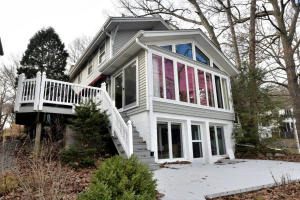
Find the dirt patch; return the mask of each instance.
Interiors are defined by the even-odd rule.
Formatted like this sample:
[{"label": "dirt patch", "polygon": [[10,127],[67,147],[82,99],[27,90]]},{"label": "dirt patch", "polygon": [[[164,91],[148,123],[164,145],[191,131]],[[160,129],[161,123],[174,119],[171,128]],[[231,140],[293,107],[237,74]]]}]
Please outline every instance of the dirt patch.
[{"label": "dirt patch", "polygon": [[245,193],[238,194],[222,197],[214,198],[211,200],[296,200],[300,199],[300,181],[295,181],[297,182],[292,182],[288,184],[277,186],[270,188],[263,189],[256,191]]},{"label": "dirt patch", "polygon": [[165,168],[178,169],[176,168],[168,166],[169,165],[184,164],[191,164],[191,162],[187,161],[177,161],[175,162],[167,162],[160,164],[160,168]]}]

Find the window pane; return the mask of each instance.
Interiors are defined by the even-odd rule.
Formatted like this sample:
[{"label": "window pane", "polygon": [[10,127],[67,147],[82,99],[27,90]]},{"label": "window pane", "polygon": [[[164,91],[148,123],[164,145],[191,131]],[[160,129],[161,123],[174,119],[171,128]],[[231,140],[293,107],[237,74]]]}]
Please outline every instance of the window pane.
[{"label": "window pane", "polygon": [[215,106],[214,103],[214,95],[213,90],[212,75],[210,73],[206,73],[206,80],[207,84],[208,98],[209,106],[213,107]]},{"label": "window pane", "polygon": [[125,72],[125,106],[136,102],[136,65],[134,64],[128,67],[124,70]]},{"label": "window pane", "polygon": [[172,140],[172,144],[173,158],[179,158],[183,157],[182,139],[181,132],[181,125],[179,124],[171,124],[171,130]]},{"label": "window pane", "polygon": [[225,142],[224,138],[223,129],[222,127],[217,127],[217,131],[218,143],[219,151],[219,155],[223,155],[226,154],[225,147]]},{"label": "window pane", "polygon": [[219,76],[215,76],[215,82],[216,90],[217,98],[218,108],[223,108],[222,92],[221,87],[221,83],[220,78]]},{"label": "window pane", "polygon": [[192,140],[201,140],[201,136],[200,127],[199,125],[193,125],[191,126],[192,132]]},{"label": "window pane", "polygon": [[123,78],[123,74],[121,73],[120,75],[115,78],[115,104],[117,108],[122,108],[122,104],[123,88],[123,83],[122,85]]},{"label": "window pane", "polygon": [[175,91],[174,74],[173,61],[165,58],[164,60],[165,64],[165,73],[166,91],[166,98],[169,99],[175,100]]},{"label": "window pane", "polygon": [[163,48],[167,50],[172,51],[172,45],[167,45],[163,46],[160,46]]},{"label": "window pane", "polygon": [[225,109],[229,109],[228,110],[230,109],[228,95],[227,80],[224,78],[222,78],[222,87],[223,95],[224,99]]},{"label": "window pane", "polygon": [[153,92],[155,97],[159,97],[162,98],[164,97],[163,90],[163,78],[162,61],[162,57],[153,54],[152,60],[153,68]]},{"label": "window pane", "polygon": [[206,90],[205,84],[205,81],[204,72],[200,70],[198,70],[198,76],[199,86],[200,102],[201,105],[205,105],[206,107],[207,103]]},{"label": "window pane", "polygon": [[186,78],[186,74],[185,65],[180,63],[177,64],[178,76],[179,93],[180,102],[181,101],[187,102],[187,91]]},{"label": "window pane", "polygon": [[210,61],[208,57],[196,46],[195,45],[196,56],[196,60],[205,64],[210,65]]},{"label": "window pane", "polygon": [[186,43],[188,44],[177,44],[176,47],[176,53],[180,54],[189,58],[193,58],[192,51],[192,47],[191,43]]},{"label": "window pane", "polygon": [[212,155],[217,155],[217,145],[215,135],[215,128],[214,126],[210,126],[210,133],[211,147]]},{"label": "window pane", "polygon": [[196,105],[197,101],[196,90],[195,80],[195,76],[194,69],[195,68],[187,66],[189,67],[187,67],[188,77],[188,81],[189,91],[189,95],[190,103],[195,103]]},{"label": "window pane", "polygon": [[169,149],[168,132],[168,124],[166,123],[158,123],[157,126],[157,134],[158,158],[160,159],[169,158]]},{"label": "window pane", "polygon": [[203,157],[202,147],[202,143],[200,142],[194,142],[192,143],[193,145],[193,157],[195,158],[199,158]]}]

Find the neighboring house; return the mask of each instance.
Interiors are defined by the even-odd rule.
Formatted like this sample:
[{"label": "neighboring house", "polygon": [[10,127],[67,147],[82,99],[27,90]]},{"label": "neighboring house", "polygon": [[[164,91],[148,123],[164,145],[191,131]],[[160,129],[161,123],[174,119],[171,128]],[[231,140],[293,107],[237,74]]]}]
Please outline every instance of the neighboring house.
[{"label": "neighboring house", "polygon": [[[173,30],[160,17],[110,17],[97,34],[77,63],[70,71],[71,84],[46,79],[44,88],[43,83],[40,104],[36,104],[31,100],[36,108],[46,112],[63,109],[65,113],[70,113],[72,109],[56,107],[55,109],[46,107],[51,103],[60,104],[59,97],[51,87],[56,83],[61,86],[55,86],[59,91],[63,89],[72,92],[61,93],[63,105],[71,105],[74,99],[94,98],[98,95],[96,87],[101,87],[109,97],[101,97],[103,107],[110,110],[114,141],[119,152],[130,156],[132,152],[139,157],[142,161],[149,162],[154,158],[155,162],[192,161],[213,162],[221,158],[227,157],[234,158],[232,134],[234,115],[231,92],[230,77],[235,75],[239,72],[235,67],[213,43],[199,29],[187,30]],[[20,114],[28,108],[22,105],[24,94],[17,103],[16,109]],[[126,132],[122,128],[129,118],[133,125],[131,132],[131,123],[127,123],[130,131]],[[66,96],[71,96],[71,100],[64,100]],[[122,119],[118,117],[120,112]]]},{"label": "neighboring house", "polygon": [[295,136],[295,132],[293,131],[297,130],[296,127],[296,120],[293,113],[293,108],[288,108],[290,109],[283,109],[279,111],[279,113],[282,119],[280,125],[280,137],[283,138],[294,138]]}]

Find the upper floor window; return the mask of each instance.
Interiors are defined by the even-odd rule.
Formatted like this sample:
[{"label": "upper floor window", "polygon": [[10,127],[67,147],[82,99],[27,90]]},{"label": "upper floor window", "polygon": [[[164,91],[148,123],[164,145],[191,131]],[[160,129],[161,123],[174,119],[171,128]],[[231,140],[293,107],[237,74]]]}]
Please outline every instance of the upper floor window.
[{"label": "upper floor window", "polygon": [[195,45],[195,50],[196,60],[205,64],[210,65],[210,59],[196,46]]},{"label": "upper floor window", "polygon": [[103,62],[105,59],[105,44],[104,44],[100,47],[99,52],[99,64]]},{"label": "upper floor window", "polygon": [[191,43],[188,43],[184,44],[177,44],[176,47],[176,53],[180,54],[189,58],[193,58],[192,48],[192,44]]},{"label": "upper floor window", "polygon": [[169,51],[172,51],[172,45],[167,45],[163,46],[160,46],[163,48]]},{"label": "upper floor window", "polygon": [[92,73],[93,69],[93,67],[91,63],[88,68],[88,75],[90,75]]},{"label": "upper floor window", "polygon": [[78,84],[82,83],[81,82],[81,73],[79,73],[78,78]]}]

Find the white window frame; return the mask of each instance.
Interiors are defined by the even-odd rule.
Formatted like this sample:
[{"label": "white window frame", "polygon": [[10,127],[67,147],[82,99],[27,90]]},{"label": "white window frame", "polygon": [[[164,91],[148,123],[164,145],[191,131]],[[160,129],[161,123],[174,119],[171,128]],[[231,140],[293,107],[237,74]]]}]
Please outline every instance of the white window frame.
[{"label": "white window frame", "polygon": [[[103,44],[100,45],[98,55],[98,64],[102,64],[106,59],[106,43],[104,40]],[[103,60],[100,58],[104,57],[104,59]],[[103,51],[100,50],[103,48]]]},{"label": "white window frame", "polygon": [[122,68],[112,75],[112,87],[113,99],[115,102],[115,78],[121,74],[122,72],[123,76],[122,84],[124,87],[125,83],[125,78],[124,73],[125,69],[135,63],[136,67],[136,101],[135,105],[133,105],[125,107],[125,90],[122,89],[122,108],[118,109],[121,112],[129,110],[135,108],[139,106],[139,77],[138,59],[137,57],[126,63]]},{"label": "white window frame", "polygon": [[[190,133],[191,132],[192,135],[192,132],[192,126],[198,126],[200,131],[200,140],[193,140],[193,139],[191,134],[191,141],[192,152],[191,152],[193,160],[204,160],[205,154],[205,150],[203,142],[203,125],[202,125],[198,123],[191,123],[190,127],[189,128],[191,129]],[[202,157],[196,158],[194,158],[193,153],[193,142],[199,142],[201,143],[202,153]]]},{"label": "white window frame", "polygon": [[[219,111],[228,112],[232,113],[233,111],[232,107],[231,94],[230,92],[231,90],[229,83],[230,80],[228,76],[218,73],[202,67],[199,65],[192,64],[185,61],[172,56],[167,55],[155,50],[151,50],[151,57],[152,59],[152,54],[154,54],[162,57],[163,77],[163,91],[164,97],[162,98],[153,96],[153,100],[158,101],[189,106],[197,107]],[[178,62],[185,65],[186,74],[187,94],[188,102],[183,102],[179,100],[179,87],[175,85],[175,100],[171,100],[166,98],[165,72],[165,68],[164,61],[165,58],[169,59],[173,61],[174,79],[174,84],[178,84],[178,77],[175,72],[177,70],[177,66],[176,68]],[[187,71],[187,66],[193,67],[195,72],[196,89],[199,90],[199,86],[197,72],[198,69],[203,71],[206,74],[204,75],[205,79],[206,95],[207,106],[203,105],[200,104],[200,98],[199,91],[196,92],[197,96],[197,104],[191,103],[190,104],[189,95],[189,89]],[[223,108],[218,108],[218,106],[216,102],[216,96],[215,75],[219,76],[220,78],[224,78],[226,79],[228,91],[227,90],[228,96],[229,106],[229,110],[225,109],[225,107]],[[206,73],[210,73],[212,77],[212,81],[214,96],[214,107],[209,106],[208,99],[208,93],[207,86]],[[151,75],[152,81],[153,79],[153,72]],[[223,103],[224,105],[224,101],[222,96]]]},{"label": "white window frame", "polygon": [[[224,126],[220,125],[209,125],[210,127],[214,127],[214,131],[216,143],[217,153],[216,155],[212,155],[212,152],[210,152],[212,156],[226,156],[227,154],[227,150],[225,138]],[[219,146],[218,141],[217,128],[222,128],[222,131],[224,147],[225,154],[220,155],[219,152]],[[212,133],[208,133],[210,134]],[[209,136],[210,139],[210,135]]]}]

